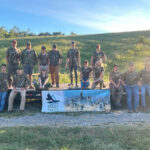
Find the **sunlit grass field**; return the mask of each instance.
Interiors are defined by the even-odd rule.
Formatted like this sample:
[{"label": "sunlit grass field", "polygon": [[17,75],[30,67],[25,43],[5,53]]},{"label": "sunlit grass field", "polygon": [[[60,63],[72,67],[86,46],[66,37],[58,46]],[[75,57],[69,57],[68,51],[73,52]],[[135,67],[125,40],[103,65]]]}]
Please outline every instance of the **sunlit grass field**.
[{"label": "sunlit grass field", "polygon": [[[39,54],[41,50],[41,45],[45,45],[47,49],[47,51],[51,50],[52,44],[54,43],[58,45],[58,48],[63,56],[63,62],[61,66],[61,72],[60,83],[68,83],[69,81],[69,70],[65,68],[65,63],[67,52],[69,49],[71,45],[70,44],[72,40],[76,41],[76,47],[80,50],[81,56],[81,60],[82,64],[85,59],[86,59],[90,61],[92,53],[95,51],[96,44],[101,44],[101,50],[105,52],[108,58],[108,60],[106,64],[105,65],[105,78],[104,78],[107,82],[109,72],[111,71],[114,64],[115,63],[119,64],[120,65],[120,69],[122,72],[126,70],[128,62],[130,61],[134,61],[137,70],[140,70],[144,68],[144,60],[149,54],[150,56],[150,31],[141,31],[137,32],[133,32],[115,33],[104,34],[86,35],[69,36],[49,37],[33,37],[19,38],[17,39],[18,43],[18,47],[21,51],[26,48],[26,42],[30,40],[32,44],[32,48]],[[11,46],[11,40],[13,39],[0,39],[0,64],[5,63],[6,50]],[[35,68],[35,74],[37,71],[37,65]]]},{"label": "sunlit grass field", "polygon": [[73,128],[69,127],[65,128],[65,127],[60,128],[44,127],[21,127],[5,128],[1,128],[0,131],[0,150],[149,150],[150,144],[150,128],[147,124],[147,126],[137,125],[125,125],[127,126],[123,126],[101,127],[103,126],[95,127],[89,127],[91,128],[83,127],[77,127]]}]

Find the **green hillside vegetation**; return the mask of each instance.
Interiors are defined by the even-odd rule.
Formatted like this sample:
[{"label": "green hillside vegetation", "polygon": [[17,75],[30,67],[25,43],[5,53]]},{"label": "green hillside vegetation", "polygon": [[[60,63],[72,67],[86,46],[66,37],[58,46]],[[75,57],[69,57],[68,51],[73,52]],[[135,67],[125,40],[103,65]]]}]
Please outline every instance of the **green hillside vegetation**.
[{"label": "green hillside vegetation", "polygon": [[[63,62],[61,66],[61,83],[64,82],[64,83],[69,82],[69,80],[68,76],[69,70],[65,70],[65,64],[66,54],[70,46],[71,41],[74,40],[76,41],[76,44],[80,51],[81,55],[81,60],[83,63],[84,59],[86,59],[90,61],[91,55],[95,50],[96,44],[101,44],[101,48],[106,54],[108,58],[108,60],[106,64],[105,65],[105,80],[109,79],[108,78],[108,74],[112,69],[112,68],[115,62],[116,63],[120,65],[120,69],[122,72],[126,70],[128,62],[130,61],[134,61],[137,70],[140,70],[145,67],[143,66],[145,57],[150,56],[150,31],[141,31],[137,32],[133,32],[115,33],[104,34],[86,35],[65,36],[47,37],[37,37],[33,37],[17,38],[18,43],[18,47],[21,51],[22,50],[26,48],[26,43],[27,41],[31,41],[33,49],[35,49],[38,54],[40,53],[41,45],[45,45],[47,49],[47,51],[52,49],[51,48],[53,43],[57,44],[59,49],[63,56]],[[11,40],[13,39],[0,39],[0,64],[5,63],[6,49],[11,46]],[[37,68],[36,66],[35,72],[37,72]]]}]

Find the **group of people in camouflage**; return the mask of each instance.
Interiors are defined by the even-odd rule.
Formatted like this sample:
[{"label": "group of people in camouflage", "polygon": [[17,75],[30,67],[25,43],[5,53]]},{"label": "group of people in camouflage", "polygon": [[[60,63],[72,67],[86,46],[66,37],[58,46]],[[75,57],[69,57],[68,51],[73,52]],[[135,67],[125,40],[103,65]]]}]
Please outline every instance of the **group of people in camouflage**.
[{"label": "group of people in camouflage", "polygon": [[[145,98],[146,92],[147,90],[149,98],[150,100],[150,63],[148,62],[145,63],[145,67],[143,71],[137,72],[135,70],[134,63],[132,62],[130,62],[128,68],[128,70],[124,73],[121,74],[119,71],[119,67],[116,63],[114,66],[113,70],[110,74],[110,89],[112,97],[116,105],[120,107],[121,106],[121,102],[124,90],[126,91],[128,110],[128,112],[138,112],[139,110],[139,100],[141,95],[141,97],[142,111],[146,111],[146,102]],[[140,94],[139,95],[139,90],[142,93]],[[134,101],[133,99],[134,96]]]},{"label": "group of people in camouflage", "polygon": [[[33,89],[32,80],[32,76],[33,70],[36,64],[38,64],[39,74],[38,78],[38,82],[34,84],[36,90],[48,89],[51,85],[52,88],[56,83],[56,88],[59,88],[59,76],[60,66],[62,63],[62,56],[58,49],[56,44],[52,44],[52,50],[46,52],[46,47],[44,46],[41,47],[41,52],[38,56],[35,51],[31,46],[31,42],[27,42],[26,49],[20,51],[17,47],[17,41],[13,39],[12,43],[12,47],[7,50],[6,57],[6,61],[7,65],[2,63],[1,67],[0,78],[0,111],[3,110],[8,89],[12,86],[13,88],[10,94],[8,104],[8,111],[13,111],[13,102],[15,97],[17,93],[20,93],[21,97],[20,111],[24,111],[26,99],[25,100],[26,89],[28,88]],[[119,70],[119,65],[115,64],[112,71],[109,76],[110,80],[110,90],[112,97],[113,101],[115,101],[115,105],[119,107],[121,106],[121,101],[123,94],[124,88],[127,95],[127,101],[129,113],[133,111],[138,112],[139,100],[139,90],[141,87],[141,97],[143,109],[145,109],[146,105],[145,98],[145,93],[147,89],[150,98],[150,66],[147,62],[144,70],[138,73],[134,70],[134,65],[131,61],[128,71],[122,74],[121,74]],[[92,76],[93,78],[93,82],[91,88],[95,89],[98,84],[101,89],[104,85],[103,81],[104,71],[104,67],[103,65],[107,60],[105,53],[101,51],[100,44],[96,45],[96,51],[92,54],[91,61],[91,66],[89,66],[89,62],[85,59],[82,68],[81,66],[80,51],[76,47],[75,41],[71,41],[71,48],[68,50],[67,55],[65,68],[69,68],[70,76],[70,84],[67,86],[73,86],[73,71],[75,78],[75,87],[78,87],[78,71],[80,68],[80,73],[81,89],[87,89],[91,83],[89,81]],[[51,84],[48,81],[48,71],[51,75]],[[134,106],[132,106],[132,95],[134,95]],[[7,67],[8,73],[6,70]]]}]

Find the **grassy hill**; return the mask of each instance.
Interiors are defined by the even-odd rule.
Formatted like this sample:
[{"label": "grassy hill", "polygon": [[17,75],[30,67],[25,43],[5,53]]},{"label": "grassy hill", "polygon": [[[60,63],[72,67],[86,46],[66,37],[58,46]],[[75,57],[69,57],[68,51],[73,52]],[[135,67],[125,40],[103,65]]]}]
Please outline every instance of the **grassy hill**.
[{"label": "grassy hill", "polygon": [[[40,51],[41,45],[45,45],[47,47],[47,51],[52,49],[51,48],[53,43],[57,43],[59,49],[63,56],[63,63],[61,69],[61,73],[64,74],[63,78],[66,78],[62,81],[67,82],[68,80],[68,69],[66,72],[65,68],[65,64],[66,54],[69,48],[70,48],[70,44],[72,40],[75,40],[79,49],[81,53],[81,57],[82,63],[87,58],[90,62],[91,55],[95,50],[96,44],[101,44],[101,48],[106,54],[108,58],[107,64],[105,64],[105,69],[106,69],[105,73],[106,75],[105,77],[107,80],[108,76],[108,72],[112,70],[112,67],[114,63],[118,63],[120,66],[120,70],[123,71],[125,70],[129,61],[134,61],[138,70],[142,69],[143,67],[144,62],[144,58],[149,55],[150,55],[150,31],[136,31],[138,32],[134,32],[112,33],[106,34],[84,35],[72,36],[50,37],[39,37],[19,38],[17,39],[18,43],[18,47],[21,51],[22,50],[26,47],[26,42],[31,40],[32,46],[36,51],[39,55]],[[11,46],[11,40],[13,39],[0,39],[0,64],[5,63],[6,49]]]}]

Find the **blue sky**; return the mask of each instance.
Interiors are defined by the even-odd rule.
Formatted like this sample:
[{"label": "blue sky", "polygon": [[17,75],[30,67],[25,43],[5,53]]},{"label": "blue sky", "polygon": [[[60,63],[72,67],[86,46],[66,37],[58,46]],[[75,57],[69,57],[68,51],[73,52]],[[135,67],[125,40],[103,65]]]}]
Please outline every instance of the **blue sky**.
[{"label": "blue sky", "polygon": [[31,29],[31,31],[35,33],[44,32],[49,32],[60,31],[66,34],[70,34],[70,32],[74,32],[80,34],[90,34],[99,33],[118,32],[130,31],[143,30],[150,30],[150,0],[124,0],[126,1],[118,0],[0,0],[0,26],[5,26],[8,30],[14,26],[18,26],[22,30]]}]

